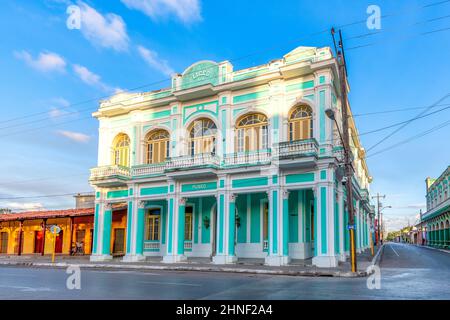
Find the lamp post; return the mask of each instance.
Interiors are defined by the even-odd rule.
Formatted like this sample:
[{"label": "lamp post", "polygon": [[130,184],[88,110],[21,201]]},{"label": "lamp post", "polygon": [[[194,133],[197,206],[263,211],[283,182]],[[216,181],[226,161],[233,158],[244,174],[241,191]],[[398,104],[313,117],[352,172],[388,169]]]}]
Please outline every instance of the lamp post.
[{"label": "lamp post", "polygon": [[386,206],[379,208],[379,228],[378,233],[379,235],[380,243],[382,243],[383,236],[383,232],[381,227],[382,225],[382,210],[392,208],[392,206]]},{"label": "lamp post", "polygon": [[[351,266],[352,272],[357,272],[357,268],[356,245],[354,227],[354,214],[352,181],[353,171],[350,158],[348,124],[347,106],[345,102],[342,108],[343,126],[344,135],[342,135],[337,122],[333,108],[326,109],[325,112],[328,118],[335,122],[339,134],[344,150],[344,164],[345,168],[347,205],[349,216],[348,224],[350,244],[350,250]],[[343,66],[341,64],[341,71],[342,81],[345,81],[345,71]],[[345,82],[342,89],[342,93],[345,97],[343,100],[346,102],[346,89]]]}]

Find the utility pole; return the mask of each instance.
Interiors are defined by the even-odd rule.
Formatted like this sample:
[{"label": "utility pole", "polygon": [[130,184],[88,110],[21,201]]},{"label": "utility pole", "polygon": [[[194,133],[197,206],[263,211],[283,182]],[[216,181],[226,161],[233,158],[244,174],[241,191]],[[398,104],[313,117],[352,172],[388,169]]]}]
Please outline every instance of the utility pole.
[{"label": "utility pole", "polygon": [[377,199],[377,209],[378,221],[377,230],[378,246],[381,242],[381,218],[380,220],[381,215],[380,204],[380,198],[384,198],[383,199],[387,196],[383,195],[380,195],[378,192],[377,195],[372,197]]},{"label": "utility pole", "polygon": [[356,243],[355,236],[353,196],[352,180],[353,174],[353,169],[350,154],[350,139],[349,134],[347,89],[347,70],[345,60],[344,46],[342,36],[341,30],[339,30],[339,49],[337,51],[335,37],[334,39],[335,31],[333,27],[331,31],[333,41],[338,59],[339,67],[339,73],[341,86],[343,129],[344,159],[346,182],[346,190],[348,214],[349,214],[348,226],[350,239],[350,250],[351,268],[352,272],[357,272]]}]

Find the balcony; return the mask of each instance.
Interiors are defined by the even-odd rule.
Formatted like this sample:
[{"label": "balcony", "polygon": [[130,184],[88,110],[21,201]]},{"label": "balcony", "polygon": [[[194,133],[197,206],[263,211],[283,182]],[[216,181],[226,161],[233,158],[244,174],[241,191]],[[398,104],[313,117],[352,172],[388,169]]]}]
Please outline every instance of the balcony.
[{"label": "balcony", "polygon": [[166,162],[161,162],[163,163],[151,164],[147,164],[135,166],[132,167],[131,172],[133,177],[140,178],[151,176],[164,174],[164,172],[166,168]]},{"label": "balcony", "polygon": [[184,176],[187,177],[192,177],[192,171],[196,170],[195,171],[196,177],[201,177],[212,176],[216,175],[216,171],[220,166],[220,158],[213,153],[205,153],[201,154],[191,155],[186,156],[174,157],[166,159],[165,173],[169,175],[174,176],[181,178]]},{"label": "balcony", "polygon": [[123,186],[127,180],[131,179],[131,175],[130,168],[116,165],[110,166],[104,166],[92,168],[89,180],[93,184],[99,186],[106,187]]},{"label": "balcony", "polygon": [[288,168],[299,167],[307,165],[314,162],[317,158],[318,152],[318,142],[314,139],[306,139],[304,140],[300,140],[284,142],[279,143],[275,144],[274,151],[272,156],[273,160],[278,160],[280,167],[284,167]]},{"label": "balcony", "polygon": [[270,164],[271,160],[271,149],[266,150],[252,151],[246,152],[242,152],[227,154],[224,157],[224,166],[228,167],[248,165],[259,165]]}]

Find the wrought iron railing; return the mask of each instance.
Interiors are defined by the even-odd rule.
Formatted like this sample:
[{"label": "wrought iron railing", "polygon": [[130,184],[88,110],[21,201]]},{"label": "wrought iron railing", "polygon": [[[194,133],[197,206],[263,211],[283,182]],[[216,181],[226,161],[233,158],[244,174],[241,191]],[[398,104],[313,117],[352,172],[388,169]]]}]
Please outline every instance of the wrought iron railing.
[{"label": "wrought iron railing", "polygon": [[287,157],[308,156],[312,156],[317,155],[318,151],[318,142],[314,139],[307,139],[303,140],[300,140],[284,142],[279,143],[275,145],[274,151],[272,155],[275,157],[283,158]]},{"label": "wrought iron railing", "polygon": [[228,166],[239,165],[254,165],[261,164],[270,163],[271,159],[271,152],[270,148],[265,150],[251,151],[226,154],[224,157],[224,165]]},{"label": "wrought iron railing", "polygon": [[180,169],[205,166],[209,165],[214,166],[220,166],[220,161],[218,156],[212,153],[204,153],[200,154],[168,158],[166,161],[166,169]]},{"label": "wrought iron railing", "polygon": [[118,177],[130,178],[131,176],[130,168],[116,165],[112,165],[114,166],[104,166],[92,168],[90,171],[91,171],[90,180],[97,179],[113,177],[117,176]]}]

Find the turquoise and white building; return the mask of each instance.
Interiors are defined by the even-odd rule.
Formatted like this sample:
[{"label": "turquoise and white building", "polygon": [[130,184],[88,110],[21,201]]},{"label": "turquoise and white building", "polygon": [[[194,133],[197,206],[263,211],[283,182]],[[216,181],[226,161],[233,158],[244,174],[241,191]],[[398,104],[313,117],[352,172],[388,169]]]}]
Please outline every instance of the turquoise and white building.
[{"label": "turquoise and white building", "polygon": [[437,179],[427,178],[426,181],[426,190],[427,210],[421,217],[421,225],[426,231],[427,245],[443,248],[450,248],[450,169],[450,165]]},{"label": "turquoise and white building", "polygon": [[[263,65],[236,71],[230,62],[199,61],[180,74],[173,75],[170,87],[158,91],[138,93],[120,93],[100,103],[99,110],[93,114],[99,121],[98,167],[91,169],[90,182],[96,192],[95,228],[92,260],[111,260],[115,244],[125,242],[124,261],[140,261],[150,256],[160,257],[163,262],[174,263],[197,257],[211,258],[211,263],[226,264],[245,258],[262,259],[269,265],[285,265],[296,259],[312,259],[313,264],[320,267],[335,267],[349,255],[348,218],[342,171],[342,147],[336,124],[326,116],[325,111],[329,107],[335,111],[338,125],[342,131],[340,82],[337,62],[329,48],[299,47],[280,58]],[[354,177],[351,182],[355,195],[357,247],[360,252],[370,246],[370,229],[373,213],[369,193],[370,176],[354,122],[350,117],[350,130]],[[115,209],[126,210],[126,223],[113,225]]]}]

